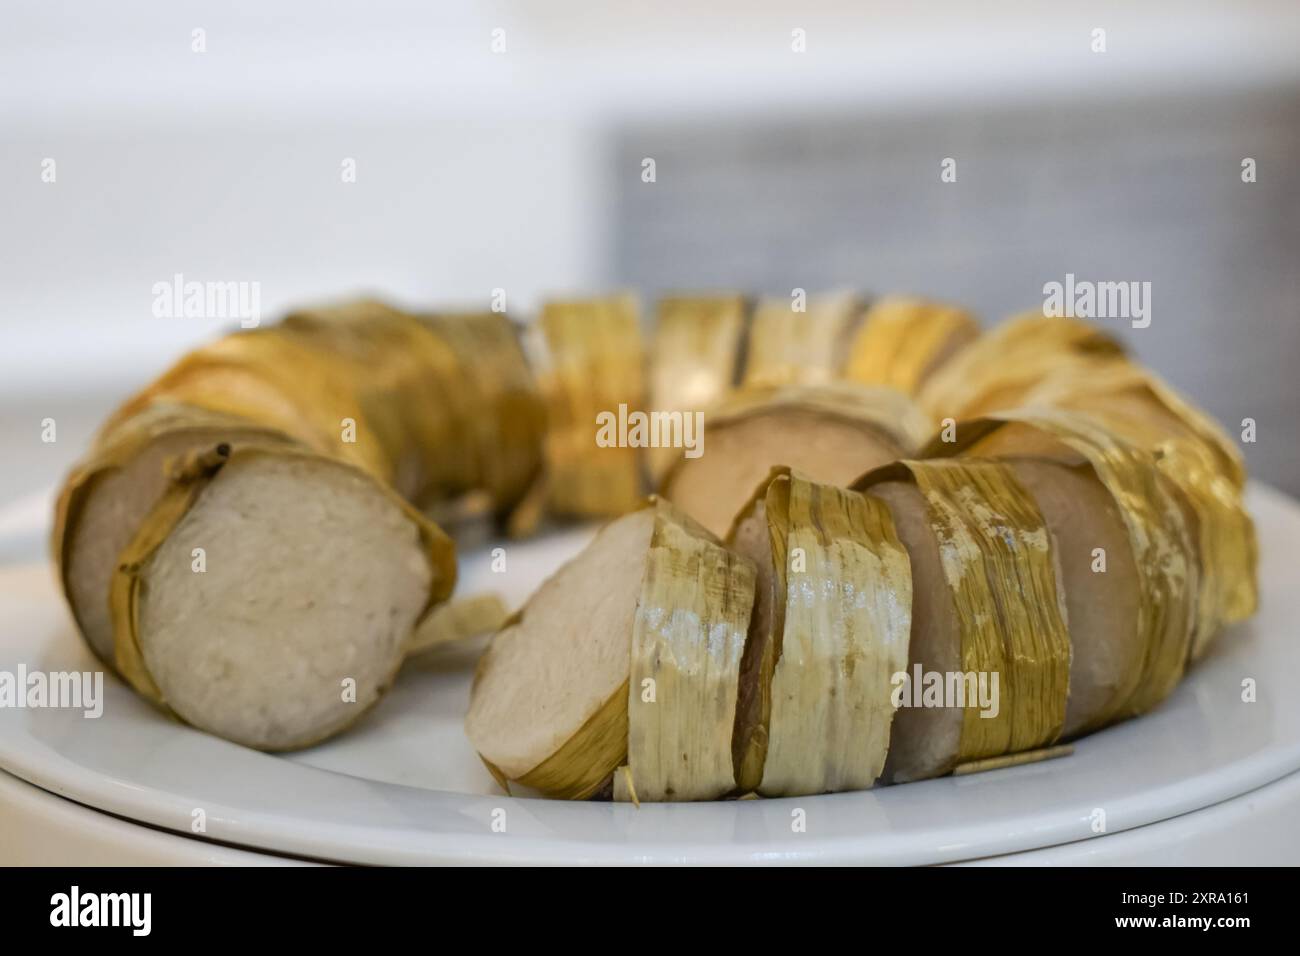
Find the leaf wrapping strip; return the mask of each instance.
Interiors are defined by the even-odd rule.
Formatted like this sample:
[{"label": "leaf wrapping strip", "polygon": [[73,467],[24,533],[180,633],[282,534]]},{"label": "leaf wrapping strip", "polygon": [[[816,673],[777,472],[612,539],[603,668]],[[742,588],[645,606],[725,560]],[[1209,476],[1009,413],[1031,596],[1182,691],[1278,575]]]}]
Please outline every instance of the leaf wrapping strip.
[{"label": "leaf wrapping strip", "polygon": [[703,800],[721,797],[735,788],[732,742],[740,664],[754,597],[755,570],[751,562],[723,547],[716,539],[660,498],[655,500],[656,520],[633,631],[628,696],[628,765],[633,787],[641,800]]},{"label": "leaf wrapping strip", "polygon": [[913,396],[931,374],[953,353],[978,335],[978,327],[971,314],[955,307],[919,299],[892,298],[873,304],[851,345],[844,373],[845,378],[865,384],[891,387]]},{"label": "leaf wrapping strip", "polygon": [[757,306],[751,324],[747,358],[742,381],[745,388],[776,387],[788,385],[826,383],[839,377],[845,348],[862,314],[862,308],[855,296],[830,294],[808,298],[803,311],[796,311],[791,299],[764,299]]},{"label": "leaf wrapping strip", "polygon": [[1082,377],[1066,374],[1054,376],[1029,395],[1028,402],[1083,412],[1107,431],[1153,454],[1156,465],[1179,489],[1193,513],[1191,521],[1200,570],[1197,627],[1192,657],[1199,657],[1222,627],[1251,617],[1258,605],[1257,578],[1258,551],[1254,526],[1241,498],[1245,472],[1240,453],[1220,428],[1148,370],[1117,360]]},{"label": "leaf wrapping strip", "polygon": [[1063,725],[1069,686],[1070,645],[1057,586],[1056,569],[1047,530],[1033,500],[1005,466],[990,462],[942,461],[910,461],[903,463],[926,500],[928,514],[937,539],[943,571],[954,602],[959,629],[963,672],[990,680],[999,674],[1001,704],[997,716],[985,716],[968,701],[964,711],[957,763],[1039,748],[1056,740]]},{"label": "leaf wrapping strip", "polygon": [[[615,692],[584,726],[557,751],[532,770],[519,778],[521,784],[558,798],[580,800],[589,798],[604,787],[611,773],[626,760],[628,752],[629,727],[628,720],[628,684]],[[502,772],[485,759],[485,763],[499,782],[508,789],[508,784]]]},{"label": "leaf wrapping strip", "polygon": [[[733,387],[747,321],[746,301],[739,295],[705,297],[672,297],[659,302],[650,370],[650,403],[653,411],[693,413],[710,410],[723,400]],[[649,450],[652,474],[660,476],[681,453],[681,449],[658,448]]]},{"label": "leaf wrapping strip", "polygon": [[602,413],[617,414],[620,403],[638,411],[643,400],[643,350],[635,303],[627,297],[549,303],[543,311],[540,322],[549,366],[541,379],[550,417],[545,442],[550,507],[558,514],[590,517],[621,514],[635,507],[642,498],[642,478],[638,449],[620,446],[602,447],[597,444],[597,416]]},{"label": "leaf wrapping strip", "polygon": [[1112,712],[1099,717],[1096,726],[1144,713],[1165,698],[1182,677],[1197,625],[1198,571],[1194,545],[1173,485],[1156,466],[1153,455],[1111,434],[1087,415],[1047,407],[1001,413],[963,424],[958,430],[960,441],[954,445],[932,444],[927,452],[953,455],[977,443],[980,436],[1011,421],[1027,424],[1058,440],[1089,463],[1117,503],[1127,527],[1139,577],[1142,599],[1139,606],[1139,633],[1144,652],[1142,669],[1132,675],[1130,692],[1118,700]]},{"label": "leaf wrapping strip", "polygon": [[1124,353],[1119,343],[1100,329],[1082,321],[1064,318],[1045,318],[1039,313],[1031,313],[1006,321],[978,338],[943,365],[921,388],[917,400],[936,423],[944,418],[961,419],[1020,405],[1028,393],[1050,377],[1072,368],[1084,374]]},{"label": "leaf wrapping strip", "polygon": [[774,637],[776,663],[771,677],[769,729],[760,792],[766,795],[793,795],[869,788],[880,774],[886,758],[893,710],[891,695],[893,674],[906,670],[911,619],[911,577],[907,554],[896,534],[886,505],[852,491],[811,482],[780,468],[767,487],[765,512],[769,524],[777,594],[784,597],[784,612],[776,616],[780,629]]}]

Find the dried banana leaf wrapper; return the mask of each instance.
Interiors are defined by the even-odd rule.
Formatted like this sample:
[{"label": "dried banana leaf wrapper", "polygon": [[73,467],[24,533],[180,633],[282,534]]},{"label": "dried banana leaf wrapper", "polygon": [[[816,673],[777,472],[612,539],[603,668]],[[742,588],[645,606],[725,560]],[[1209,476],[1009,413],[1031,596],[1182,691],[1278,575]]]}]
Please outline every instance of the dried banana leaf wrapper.
[{"label": "dried banana leaf wrapper", "polygon": [[500,596],[493,592],[454,599],[430,608],[412,634],[407,646],[407,656],[422,655],[471,638],[496,632],[502,628],[510,617]]},{"label": "dried banana leaf wrapper", "polygon": [[[888,509],[882,502],[851,491],[813,482],[779,467],[758,494],[770,547],[773,604],[769,635],[751,633],[742,680],[755,680],[749,714],[738,714],[736,744],[739,788],[743,792],[755,790],[766,796],[789,796],[870,788],[883,770],[890,740],[892,677],[907,668],[911,616],[912,582],[908,555],[898,538]],[[755,509],[745,508],[737,522]]]},{"label": "dried banana leaf wrapper", "polygon": [[754,596],[755,570],[752,563],[722,546],[715,537],[660,498],[655,500],[656,520],[633,632],[628,695],[627,780],[640,801],[680,801],[716,799],[736,789],[732,756],[732,734],[736,712],[739,673]]},{"label": "dried banana leaf wrapper", "polygon": [[640,450],[619,443],[606,448],[597,443],[597,417],[605,412],[617,416],[621,404],[631,411],[640,410],[644,397],[644,353],[636,306],[630,297],[547,303],[539,320],[546,350],[546,369],[540,376],[549,416],[545,448],[549,507],[556,514],[581,517],[617,515],[632,510],[644,495]]},{"label": "dried banana leaf wrapper", "polygon": [[537,472],[543,423],[540,398],[530,390],[521,352],[505,317],[489,314],[421,319],[374,302],[355,303],[294,313],[277,325],[232,334],[192,352],[128,403],[107,423],[106,430],[155,401],[178,402],[244,418],[285,432],[310,447],[357,465],[394,487],[404,497],[422,506],[477,489],[488,489],[500,511],[521,497]]},{"label": "dried banana leaf wrapper", "polygon": [[748,351],[742,382],[746,389],[829,382],[839,377],[847,345],[862,316],[862,305],[855,296],[844,294],[827,294],[807,299],[804,311],[796,311],[790,299],[766,299],[759,302],[753,315],[748,343]]},{"label": "dried banana leaf wrapper", "polygon": [[957,307],[921,299],[893,297],[876,302],[867,312],[861,327],[853,339],[843,374],[846,379],[864,384],[892,387],[908,395],[915,395],[923,384],[955,353],[978,337],[979,326],[971,314]]},{"label": "dried banana leaf wrapper", "polygon": [[958,623],[962,672],[1000,681],[1000,705],[996,715],[983,716],[979,705],[966,701],[955,764],[1040,748],[1057,740],[1063,726],[1069,689],[1070,647],[1049,535],[1034,500],[1006,467],[995,462],[949,461],[903,461],[867,475],[853,487],[864,491],[879,481],[911,480],[923,495]]},{"label": "dried banana leaf wrapper", "polygon": [[[373,421],[365,419],[363,386],[384,393],[388,385],[364,384],[377,370],[368,367],[362,350],[383,352],[379,343],[409,345],[412,339],[394,334],[397,327],[414,333],[413,321],[380,304],[367,302],[311,313],[298,313],[278,325],[234,333],[194,350],[118,410],[105,425],[106,432],[114,429],[119,421],[158,401],[177,402],[247,419],[285,432],[313,449],[348,460],[391,483],[399,469],[393,447],[393,409],[381,408]],[[347,420],[357,423],[355,441],[345,441]],[[410,352],[409,347],[396,349],[402,356]]]},{"label": "dried banana leaf wrapper", "polygon": [[462,420],[468,425],[469,443],[476,464],[474,483],[488,492],[497,511],[515,506],[539,477],[546,426],[546,408],[512,322],[500,313],[490,313],[425,316],[424,321],[435,336],[448,344],[457,361],[457,374],[441,381],[448,408],[461,409],[468,398]]},{"label": "dried banana leaf wrapper", "polygon": [[1026,395],[1024,405],[1029,406],[1047,405],[1087,412],[1104,420],[1108,428],[1140,447],[1156,450],[1164,443],[1174,441],[1201,445],[1215,471],[1240,489],[1246,478],[1244,460],[1240,450],[1221,426],[1160,378],[1156,373],[1121,356],[1086,369],[1062,368]]},{"label": "dried banana leaf wrapper", "polygon": [[[192,455],[173,464],[169,486],[137,531],[130,544],[123,551],[110,588],[109,602],[114,618],[114,648],[116,669],[141,695],[170,712],[167,702],[148,670],[140,643],[138,611],[143,568],[198,500],[217,473],[235,459],[262,456],[283,456],[326,461],[337,468],[338,461],[305,448],[273,443],[248,443],[235,448],[223,443]],[[415,526],[432,573],[425,613],[450,595],[456,580],[454,546],[447,536],[386,485],[357,469],[397,506]],[[394,674],[401,658],[395,659]]]},{"label": "dried banana leaf wrapper", "polygon": [[[606,788],[613,772],[626,760],[628,751],[628,687],[624,685],[558,750],[536,767],[518,779],[519,784],[554,798],[578,800],[589,799]],[[498,784],[509,792],[510,780],[502,770],[480,755],[481,759]]]},{"label": "dried banana leaf wrapper", "polygon": [[[672,297],[661,300],[658,306],[650,373],[650,405],[653,410],[688,414],[711,410],[725,398],[735,383],[745,332],[747,316],[745,299],[738,295],[705,297]],[[650,471],[656,479],[682,454],[681,448],[649,448]]]},{"label": "dried banana leaf wrapper", "polygon": [[[1093,721],[1093,728],[1148,711],[1166,697],[1182,677],[1198,626],[1198,564],[1193,537],[1175,485],[1160,471],[1152,454],[1111,433],[1087,415],[1060,409],[1040,408],[999,413],[959,425],[956,443],[932,442],[924,454],[937,456],[980,455],[979,441],[997,430],[1015,424],[1025,425],[1060,445],[1059,460],[1071,463],[1079,458],[1089,464],[1115,500],[1128,529],[1142,597],[1138,607],[1138,638],[1144,649],[1142,667],[1132,675],[1131,688],[1117,697],[1112,710]],[[1031,454],[1051,454],[1039,441],[1028,446]]]},{"label": "dried banana leaf wrapper", "polygon": [[1172,440],[1159,445],[1157,467],[1182,493],[1192,512],[1191,530],[1198,557],[1198,622],[1192,649],[1192,659],[1201,657],[1215,636],[1226,626],[1248,619],[1258,608],[1258,546],[1253,521],[1245,508],[1241,491],[1227,478],[1218,473],[1206,459],[1201,445]]},{"label": "dried banana leaf wrapper", "polygon": [[1020,406],[1031,391],[1048,378],[1070,370],[1082,375],[1123,355],[1122,345],[1093,325],[1069,318],[1047,318],[1035,312],[1003,322],[959,351],[922,385],[916,400],[933,420],[968,418],[1001,409]]},{"label": "dried banana leaf wrapper", "polygon": [[356,411],[356,441],[343,440],[341,444],[369,446],[365,453],[379,462],[369,469],[409,500],[424,503],[481,485],[468,424],[480,407],[450,404],[448,383],[456,381],[461,365],[451,346],[429,334],[428,328],[413,316],[373,303],[297,312],[270,330],[308,351],[314,357],[298,364],[287,364],[275,353],[282,347],[271,337],[266,361],[295,378],[302,368],[314,368],[326,374],[312,406],[321,414],[320,428],[336,439],[343,433],[329,401],[320,394],[332,385]]}]

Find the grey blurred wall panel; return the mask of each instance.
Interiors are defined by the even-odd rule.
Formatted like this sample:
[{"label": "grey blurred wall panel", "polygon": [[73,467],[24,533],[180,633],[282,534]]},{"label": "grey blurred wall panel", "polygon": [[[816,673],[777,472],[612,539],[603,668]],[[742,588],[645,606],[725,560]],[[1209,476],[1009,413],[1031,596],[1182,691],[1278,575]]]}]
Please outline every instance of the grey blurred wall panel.
[{"label": "grey blurred wall panel", "polygon": [[[1082,281],[1151,281],[1151,325],[1139,330],[1120,320],[1103,320],[1143,359],[1237,433],[1246,416],[1258,422],[1258,442],[1244,448],[1253,474],[1300,496],[1300,191],[1300,89],[1212,96],[1195,95],[962,110],[954,114],[724,117],[620,128],[615,135],[616,180],[605,280],[655,294],[669,289],[731,287],[785,295],[794,287],[916,292],[966,303],[988,322],[1042,304],[1044,284],[1072,273]],[[946,156],[956,160],[957,182],[941,183],[940,164]],[[1241,163],[1248,156],[1257,162],[1257,182],[1243,183]],[[640,181],[644,157],[655,158],[656,182]]]}]

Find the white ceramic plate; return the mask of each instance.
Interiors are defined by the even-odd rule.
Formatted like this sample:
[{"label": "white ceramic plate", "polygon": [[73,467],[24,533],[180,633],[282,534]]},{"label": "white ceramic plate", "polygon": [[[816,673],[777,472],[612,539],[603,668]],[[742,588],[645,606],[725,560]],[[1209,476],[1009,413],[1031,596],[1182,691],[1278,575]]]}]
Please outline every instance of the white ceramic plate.
[{"label": "white ceramic plate", "polygon": [[[746,863],[770,861],[924,863],[965,860],[1094,838],[1099,809],[1111,834],[1219,803],[1300,770],[1300,647],[1294,635],[1300,609],[1295,569],[1300,562],[1300,504],[1258,485],[1248,495],[1260,534],[1262,606],[1257,618],[1225,635],[1158,711],[1080,741],[1071,757],[1028,766],[855,793],[793,799],[643,806],[560,802],[507,797],[496,787],[464,739],[460,726],[476,647],[460,649],[434,665],[405,671],[391,694],[357,727],[338,740],[293,756],[269,756],[210,737],[165,718],[107,676],[103,717],[88,720],[75,711],[0,708],[0,768],[46,789],[110,813],[188,834],[197,808],[203,810],[209,839],[314,858],[367,863],[505,862]],[[90,670],[98,666],[74,632],[44,554],[44,501],[0,514],[0,670]],[[496,590],[516,604],[559,563],[583,545],[589,531],[508,546],[506,574],[492,574],[486,550],[462,558],[462,591]],[[1257,702],[1242,703],[1242,680],[1257,681]],[[805,830],[791,826],[801,809]]]}]

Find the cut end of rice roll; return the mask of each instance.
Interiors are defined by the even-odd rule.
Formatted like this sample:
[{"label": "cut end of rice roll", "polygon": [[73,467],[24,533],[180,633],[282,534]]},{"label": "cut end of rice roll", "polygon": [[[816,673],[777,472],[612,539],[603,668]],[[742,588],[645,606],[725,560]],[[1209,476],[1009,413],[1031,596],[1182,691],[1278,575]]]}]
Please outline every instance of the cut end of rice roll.
[{"label": "cut end of rice roll", "polygon": [[342,462],[302,451],[266,446],[244,446],[194,458],[189,473],[178,473],[123,552],[111,588],[117,667],[136,689],[196,727],[262,751],[294,749],[320,742],[353,722],[375,702],[395,676],[415,624],[432,603],[447,596],[455,580],[450,541],[374,478]]},{"label": "cut end of rice roll", "polygon": [[654,509],[641,508],[606,525],[585,549],[542,584],[513,621],[496,635],[478,665],[465,726],[471,745],[501,776],[554,796],[581,799],[597,791],[627,756],[627,701],[633,631],[655,523]]},{"label": "cut end of rice roll", "polygon": [[250,442],[291,444],[286,435],[245,420],[189,406],[165,403],[147,406],[104,437],[66,481],[56,508],[52,548],[69,604],[81,631],[96,654],[109,665],[114,663],[113,620],[109,602],[110,585],[121,553],[168,487],[171,467],[189,454],[223,445],[233,449]]},{"label": "cut end of rice roll", "polygon": [[843,485],[869,469],[911,453],[928,435],[928,424],[910,400],[895,390],[840,383],[828,386],[800,387],[739,393],[706,419],[703,452],[698,458],[678,460],[664,477],[660,492],[715,535],[725,535],[737,513],[775,466],[786,465],[820,483]]}]

